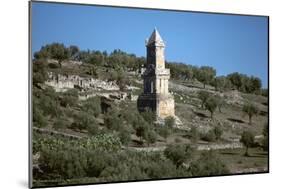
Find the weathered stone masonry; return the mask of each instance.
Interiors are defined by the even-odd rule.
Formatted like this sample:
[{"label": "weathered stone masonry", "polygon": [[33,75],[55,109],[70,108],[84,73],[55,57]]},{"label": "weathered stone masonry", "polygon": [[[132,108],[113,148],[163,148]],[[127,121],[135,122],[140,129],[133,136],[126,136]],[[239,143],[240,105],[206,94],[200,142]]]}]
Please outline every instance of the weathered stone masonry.
[{"label": "weathered stone masonry", "polygon": [[165,68],[165,59],[164,52],[165,44],[156,28],[146,43],[147,53],[147,59],[146,70],[143,74],[143,81],[144,91],[139,97],[137,102],[139,111],[145,111],[146,109],[150,109],[156,113],[157,117],[163,119],[169,116],[175,116],[174,105],[174,101],[173,96],[169,93],[168,89],[168,85],[170,76],[170,70]]}]

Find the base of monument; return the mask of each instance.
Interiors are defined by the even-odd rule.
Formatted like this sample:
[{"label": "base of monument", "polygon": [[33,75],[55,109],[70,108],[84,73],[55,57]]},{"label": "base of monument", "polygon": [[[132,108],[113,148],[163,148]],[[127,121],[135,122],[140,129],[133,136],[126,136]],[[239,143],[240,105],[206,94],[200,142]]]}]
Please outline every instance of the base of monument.
[{"label": "base of monument", "polygon": [[137,102],[138,110],[141,112],[145,111],[150,110],[156,113],[156,116],[159,118],[164,119],[171,116],[173,117],[175,116],[174,107],[174,100],[172,95],[168,93],[169,94],[158,94],[152,93],[150,94],[141,94],[138,99]]}]

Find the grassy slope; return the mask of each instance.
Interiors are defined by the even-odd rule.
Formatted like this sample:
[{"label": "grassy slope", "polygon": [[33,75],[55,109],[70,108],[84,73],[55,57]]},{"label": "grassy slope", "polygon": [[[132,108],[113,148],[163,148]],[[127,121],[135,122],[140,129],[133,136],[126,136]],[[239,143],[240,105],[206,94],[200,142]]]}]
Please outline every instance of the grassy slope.
[{"label": "grassy slope", "polygon": [[[241,110],[243,106],[239,105],[225,105],[222,109],[222,114],[218,111],[215,112],[215,121],[211,120],[209,112],[200,108],[200,101],[197,97],[196,91],[203,89],[201,83],[176,83],[183,86],[185,86],[185,90],[176,90],[173,88],[170,89],[173,93],[175,100],[176,115],[181,119],[185,126],[189,127],[195,125],[200,126],[201,130],[206,130],[215,126],[219,123],[223,126],[224,133],[223,138],[227,139],[232,138],[237,139],[244,129],[250,129],[254,131],[255,135],[261,135],[264,125],[267,121],[268,117],[267,115],[259,115],[253,118],[253,124],[248,126],[248,117],[243,115]],[[225,150],[218,150],[219,155],[221,158],[227,165],[231,172],[235,173],[247,168],[253,168],[267,167],[267,154],[263,152],[259,149],[255,148],[249,152],[253,155],[250,157],[244,157],[243,154],[244,149],[237,149],[233,150],[229,149]],[[165,140],[159,136],[157,143],[153,146],[164,146],[168,143],[173,143],[177,142],[184,143],[190,143],[189,139],[185,131],[178,130],[172,134]],[[257,103],[259,107],[263,112],[267,112],[267,98],[261,96],[245,94],[240,94],[244,100],[252,100]],[[67,129],[62,129],[61,132],[76,134],[80,136],[88,136],[84,133]],[[130,106],[136,106],[136,102],[126,102]],[[207,87],[210,92],[214,91],[213,87],[207,86]],[[52,121],[50,121],[48,127],[52,130]],[[132,93],[136,95],[140,93],[140,90]],[[131,135],[133,139],[138,139],[135,135]],[[139,84],[138,87],[142,87]]]}]

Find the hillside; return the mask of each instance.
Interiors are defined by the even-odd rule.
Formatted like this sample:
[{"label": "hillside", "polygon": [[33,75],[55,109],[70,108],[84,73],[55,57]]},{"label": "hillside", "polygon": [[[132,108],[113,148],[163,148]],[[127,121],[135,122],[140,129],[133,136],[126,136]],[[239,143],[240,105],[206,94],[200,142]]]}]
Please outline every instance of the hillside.
[{"label": "hillside", "polygon": [[[268,122],[268,98],[260,88],[250,89],[251,85],[242,85],[238,88],[234,85],[222,85],[214,84],[215,74],[211,82],[205,79],[198,79],[203,76],[198,73],[198,78],[177,77],[183,73],[173,68],[174,64],[169,65],[171,72],[176,75],[169,81],[169,89],[175,100],[175,110],[176,118],[168,118],[162,123],[155,123],[155,117],[152,111],[138,113],[136,101],[138,96],[143,90],[141,74],[143,67],[143,58],[138,58],[132,55],[121,55],[117,53],[112,55],[107,55],[107,62],[104,58],[88,62],[86,58],[79,60],[65,60],[59,61],[48,57],[44,59],[37,56],[33,61],[33,156],[34,186],[40,186],[56,184],[86,183],[131,180],[138,180],[164,178],[201,176],[250,172],[266,172],[268,167],[267,139],[268,135],[266,131]],[[254,140],[250,147],[248,156],[244,156],[245,150],[244,145],[240,141],[245,130],[254,136]],[[254,109],[250,124],[248,107]],[[124,63],[123,57],[129,58],[128,62]],[[140,61],[138,65],[134,65],[135,60]],[[206,101],[202,100],[205,95]]]}]

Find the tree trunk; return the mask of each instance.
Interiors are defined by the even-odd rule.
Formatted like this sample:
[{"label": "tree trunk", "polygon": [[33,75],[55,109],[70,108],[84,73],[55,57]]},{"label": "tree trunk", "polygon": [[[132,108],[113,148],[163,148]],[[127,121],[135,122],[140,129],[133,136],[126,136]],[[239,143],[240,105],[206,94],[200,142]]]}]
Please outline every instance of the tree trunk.
[{"label": "tree trunk", "polygon": [[249,156],[248,151],[248,147],[246,147],[245,156]]},{"label": "tree trunk", "polygon": [[249,116],[249,125],[252,125],[252,116]]}]

